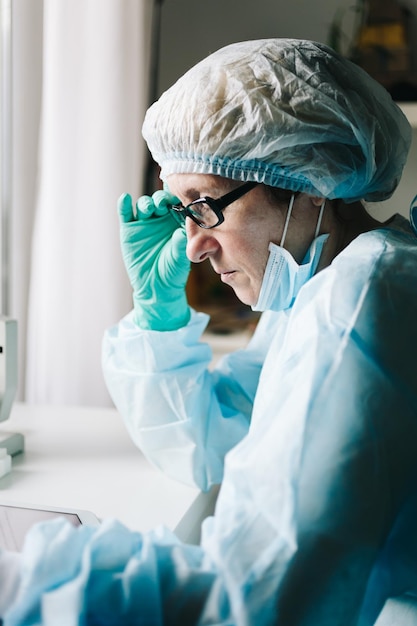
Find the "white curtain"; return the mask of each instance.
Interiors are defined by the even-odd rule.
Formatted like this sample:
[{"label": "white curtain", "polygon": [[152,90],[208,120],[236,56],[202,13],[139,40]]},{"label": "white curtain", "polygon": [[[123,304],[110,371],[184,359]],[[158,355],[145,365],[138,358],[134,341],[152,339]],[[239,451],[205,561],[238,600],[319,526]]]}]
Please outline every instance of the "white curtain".
[{"label": "white curtain", "polygon": [[118,238],[117,197],[126,191],[136,196],[142,193],[147,154],[139,131],[149,99],[152,9],[153,0],[13,0],[14,41],[13,45],[14,99],[14,120],[12,266],[11,314],[18,319],[20,342],[20,397],[30,403],[91,405],[100,406],[111,405],[100,370],[101,342],[104,330],[128,311],[131,305],[131,292],[122,263]]}]

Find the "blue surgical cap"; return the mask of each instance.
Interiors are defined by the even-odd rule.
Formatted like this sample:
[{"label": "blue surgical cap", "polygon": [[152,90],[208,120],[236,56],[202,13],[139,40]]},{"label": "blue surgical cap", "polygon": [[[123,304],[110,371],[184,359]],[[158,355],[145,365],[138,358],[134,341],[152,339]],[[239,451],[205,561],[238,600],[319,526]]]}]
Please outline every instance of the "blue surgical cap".
[{"label": "blue surgical cap", "polygon": [[254,181],[294,191],[299,191],[331,199],[379,201],[391,196],[399,182],[411,142],[411,130],[408,121],[385,89],[360,68],[325,45],[309,41],[289,39],[267,39],[231,44],[212,54],[189,70],[148,109],[143,126],[143,134],[154,160],[160,165],[162,180],[174,173],[193,173],[214,174],[241,181]]}]

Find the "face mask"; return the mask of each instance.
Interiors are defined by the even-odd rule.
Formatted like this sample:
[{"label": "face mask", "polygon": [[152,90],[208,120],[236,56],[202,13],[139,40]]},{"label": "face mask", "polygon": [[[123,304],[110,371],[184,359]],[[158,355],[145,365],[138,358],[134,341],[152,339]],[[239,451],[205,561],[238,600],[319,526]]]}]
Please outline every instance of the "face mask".
[{"label": "face mask", "polygon": [[301,265],[298,264],[290,253],[282,247],[285,240],[289,219],[294,201],[294,194],[291,199],[280,246],[272,243],[269,244],[269,257],[264,275],[258,300],[251,310],[264,311],[268,310],[281,311],[291,307],[300,289],[314,274],[321,256],[323,247],[329,237],[328,233],[318,236],[324,209],[325,201],[321,207],[314,239]]}]

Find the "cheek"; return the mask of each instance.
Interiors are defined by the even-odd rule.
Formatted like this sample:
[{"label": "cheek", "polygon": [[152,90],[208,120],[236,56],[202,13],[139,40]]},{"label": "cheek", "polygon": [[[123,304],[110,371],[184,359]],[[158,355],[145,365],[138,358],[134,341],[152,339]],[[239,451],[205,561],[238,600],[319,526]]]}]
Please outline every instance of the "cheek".
[{"label": "cheek", "polygon": [[266,262],[266,260],[269,254],[268,247],[270,242],[279,243],[281,236],[281,230],[279,224],[271,220],[261,219],[250,225],[246,236],[248,248],[252,250],[253,256],[258,258],[258,260]]},{"label": "cheek", "polygon": [[236,250],[234,254],[238,254],[243,261],[247,273],[254,279],[260,281],[263,277],[269,255],[268,247],[270,240],[268,237],[261,237],[259,232],[257,233],[253,233],[253,237],[247,237]]},{"label": "cheek", "polygon": [[263,250],[258,250],[254,257],[253,265],[254,277],[257,281],[262,282],[266,267],[269,255],[268,244],[267,244],[261,249]]}]

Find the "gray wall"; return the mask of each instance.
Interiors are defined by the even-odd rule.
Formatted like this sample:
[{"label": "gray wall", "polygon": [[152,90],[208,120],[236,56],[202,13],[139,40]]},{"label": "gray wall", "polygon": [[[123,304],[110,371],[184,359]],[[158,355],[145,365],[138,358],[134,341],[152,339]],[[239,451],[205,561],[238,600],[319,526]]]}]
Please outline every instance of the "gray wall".
[{"label": "gray wall", "polygon": [[210,53],[225,45],[242,40],[275,37],[284,37],[303,38],[326,42],[328,29],[333,17],[335,9],[340,4],[335,0],[295,0],[285,2],[276,0],[164,0],[162,7],[160,69],[159,81],[160,89],[164,90],[190,67]]},{"label": "gray wall", "polygon": [[[241,40],[274,37],[287,37],[311,39],[327,43],[329,28],[337,10],[345,10],[344,28],[347,38],[351,32],[354,14],[351,8],[355,0],[292,0],[291,2],[278,0],[164,0],[161,12],[159,72],[157,87],[158,94],[165,90],[190,67],[213,51],[224,45]],[[392,199],[380,205],[373,205],[372,212],[383,221],[395,211],[408,216],[408,207],[417,190],[417,128],[413,134],[413,142],[409,158],[401,184]],[[417,14],[417,0],[403,0],[402,4],[407,5]]]}]

